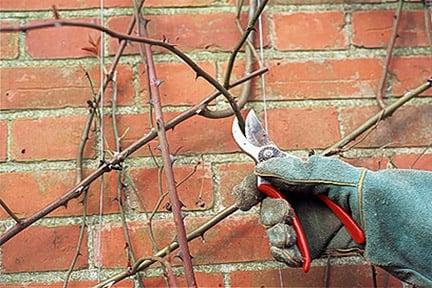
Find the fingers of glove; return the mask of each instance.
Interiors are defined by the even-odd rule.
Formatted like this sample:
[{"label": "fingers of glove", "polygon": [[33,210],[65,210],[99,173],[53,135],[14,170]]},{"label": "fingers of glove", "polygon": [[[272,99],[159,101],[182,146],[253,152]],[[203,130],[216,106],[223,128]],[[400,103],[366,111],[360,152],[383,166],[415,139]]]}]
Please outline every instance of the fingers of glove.
[{"label": "fingers of glove", "polygon": [[279,223],[267,229],[267,234],[272,247],[273,246],[280,248],[283,248],[290,247],[296,244],[296,234],[292,226],[286,225],[288,224]]},{"label": "fingers of glove", "polygon": [[264,226],[269,227],[273,226],[279,223],[284,223],[291,224],[294,214],[294,212],[290,205],[286,200],[282,199],[265,198],[261,204],[261,210],[260,214],[261,222]]},{"label": "fingers of glove", "polygon": [[242,211],[246,211],[250,209],[262,200],[264,196],[257,190],[256,175],[250,174],[243,179],[239,184],[235,186],[233,190],[233,194],[235,201],[237,207]]},{"label": "fingers of glove", "polygon": [[281,249],[274,246],[270,248],[271,250],[272,255],[278,262],[282,262],[289,266],[290,267],[301,267],[303,264],[303,260],[300,252],[297,247],[298,246],[293,246],[289,248]]},{"label": "fingers of glove", "polygon": [[279,199],[265,198],[261,204],[261,222],[266,228],[272,254],[276,261],[282,262],[291,267],[301,267],[303,262],[302,256],[296,244],[297,236],[292,224],[292,220],[294,215],[294,212],[289,203],[283,199]]}]

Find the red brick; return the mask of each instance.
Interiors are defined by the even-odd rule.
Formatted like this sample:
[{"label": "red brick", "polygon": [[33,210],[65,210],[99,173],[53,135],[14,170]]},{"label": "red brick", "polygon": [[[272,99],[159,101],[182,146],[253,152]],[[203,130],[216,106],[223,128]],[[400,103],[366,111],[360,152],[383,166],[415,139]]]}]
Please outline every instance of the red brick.
[{"label": "red brick", "polygon": [[348,46],[347,38],[343,30],[345,24],[343,12],[335,11],[327,12],[300,12],[285,14],[275,14],[273,17],[275,33],[275,45],[278,50],[312,50],[335,49],[342,49]]},{"label": "red brick", "polygon": [[355,98],[374,97],[376,92],[380,75],[382,69],[379,59],[355,59],[327,60],[320,62],[306,61],[308,62],[297,62],[275,61],[270,63],[271,67],[269,72],[267,73],[268,93],[270,99],[321,99],[344,98]]},{"label": "red brick", "polygon": [[[388,44],[392,29],[393,23],[393,18],[395,14],[395,10],[376,10],[372,11],[361,11],[353,12],[353,18],[352,20],[354,33],[353,36],[353,41],[354,45],[370,48],[381,47],[386,47]],[[424,13],[421,9],[417,11],[403,11],[402,14],[398,31],[399,36],[395,43],[396,47],[400,47],[429,46],[425,29]]]},{"label": "red brick", "polygon": [[[16,33],[0,33],[0,59],[12,59],[17,58],[19,54],[18,45],[18,34]],[[12,25],[16,23],[13,23],[4,21],[0,21],[0,27],[6,24],[7,25]],[[1,6],[0,9],[1,11]]]},{"label": "red brick", "polygon": [[[202,78],[195,79],[196,75],[194,71],[183,63],[160,63],[156,65],[157,76],[163,82],[160,88],[161,103],[164,105],[194,105],[210,93],[215,89],[207,81]],[[142,65],[140,67],[140,77],[141,91],[143,91],[142,99],[144,104],[147,104],[149,100],[148,89],[147,76]],[[214,77],[216,76],[216,68],[214,64],[209,62],[198,62],[197,64],[207,72]]]},{"label": "red brick", "polygon": [[221,164],[219,169],[220,177],[220,193],[222,198],[222,202],[225,207],[227,207],[234,204],[234,199],[232,195],[232,189],[243,180],[243,178],[253,172],[255,165],[251,163],[229,163],[225,164]]},{"label": "red brick", "polygon": [[[231,217],[218,224],[205,233],[205,242],[198,238],[190,242],[190,250],[193,257],[193,264],[210,264],[221,263],[244,262],[258,260],[271,259],[271,255],[268,244],[267,236],[263,227],[256,217],[247,217]],[[109,267],[125,267],[127,263],[123,233],[122,228],[118,226],[104,228],[102,235],[102,254],[104,266]],[[151,245],[148,239],[147,227],[142,223],[130,223],[130,229],[133,245],[138,256],[147,255],[151,255]],[[155,237],[161,247],[171,242],[175,233],[174,223],[166,220],[157,220],[153,222],[153,229]],[[189,231],[208,220],[208,218],[194,218],[186,217],[186,224]],[[175,258],[170,257],[176,265],[181,263]]]},{"label": "red brick", "polygon": [[[89,37],[96,39],[101,35],[99,31],[81,27],[59,27],[57,28],[50,28],[28,31],[26,34],[26,47],[29,54],[34,58],[74,58],[89,57],[93,55],[81,49],[84,47],[89,47]],[[77,21],[92,23],[97,23],[98,19],[86,18],[80,19],[73,19]],[[43,23],[43,21],[35,21],[28,24]]]},{"label": "red brick", "polygon": [[[200,210],[212,208],[213,203],[212,178],[210,167],[199,165],[195,173],[191,176],[189,176],[194,170],[194,166],[181,166],[175,165],[174,170],[175,178],[177,183],[184,182],[181,180],[188,179],[188,180],[179,186],[177,190],[180,199],[185,206],[185,210]],[[151,212],[155,208],[160,196],[158,174],[159,168],[132,168],[129,170],[132,179],[141,201],[138,202],[141,211],[146,211]],[[165,174],[162,172],[161,177],[163,192],[167,192]],[[159,210],[165,210],[165,206],[169,200],[169,196],[167,195],[161,205]],[[200,204],[204,204],[201,208]]]},{"label": "red brick", "polygon": [[[231,130],[232,118],[216,119],[208,119],[199,116],[195,116],[178,125],[174,129],[167,132],[171,152],[179,151],[177,154],[219,153],[217,152],[231,152],[238,151],[238,148],[231,136]],[[140,114],[136,115],[123,115],[118,118],[118,122],[120,134],[127,132],[121,142],[122,148],[126,147],[144,135],[150,130],[148,124],[149,118],[148,114]],[[150,142],[150,146],[154,154],[160,154],[157,148],[157,139]],[[143,147],[137,151],[134,155],[149,155],[148,147]],[[178,113],[165,113],[164,116],[166,123]],[[109,134],[112,129],[108,127],[105,131]],[[110,143],[108,147],[114,147]],[[107,139],[111,139],[108,135]],[[111,123],[106,124],[111,126]]]},{"label": "red brick", "polygon": [[349,163],[354,166],[359,167],[363,167],[371,170],[378,171],[376,170],[386,169],[389,162],[387,158],[383,157],[369,157],[365,158],[343,158],[341,159]]},{"label": "red brick", "polygon": [[[22,11],[39,10],[48,10],[52,9],[52,5],[56,5],[57,9],[72,9],[95,8],[100,8],[100,0],[86,0],[85,4],[79,0],[75,0],[71,1],[67,0],[57,0],[49,2],[41,1],[24,1],[4,0],[0,6],[0,10],[7,11],[18,10]],[[149,0],[145,2],[145,7],[174,7],[205,6],[211,4],[213,0],[164,0]],[[104,7],[133,7],[130,1],[126,0],[104,0]]]},{"label": "red brick", "polygon": [[[37,212],[61,196],[75,185],[75,170],[70,170],[62,171],[56,170],[54,171],[20,172],[0,173],[0,194],[3,199],[17,216],[22,218],[27,217]],[[112,213],[118,211],[118,203],[116,200],[116,176],[113,172],[105,176],[104,203],[104,213]],[[48,217],[61,216],[82,215],[83,211],[83,207],[81,203],[82,197],[70,201],[66,207],[61,207],[48,215]],[[88,214],[95,214],[99,213],[99,202],[100,180],[96,180],[91,186],[88,195]],[[9,216],[2,210],[0,210],[0,219],[4,219]],[[85,171],[87,175],[90,171]]]},{"label": "red brick", "polygon": [[[413,106],[404,106],[397,110],[393,116],[379,123],[377,129],[370,134],[365,140],[360,143],[357,147],[382,147],[388,145],[392,147],[419,146],[425,146],[430,144],[430,136],[432,132],[432,127],[429,120],[432,119],[432,105],[424,105],[419,107]],[[371,116],[378,112],[377,106],[364,107],[346,108],[342,110],[342,121],[347,134],[362,124]]]},{"label": "red brick", "polygon": [[[46,271],[57,270],[67,270],[69,267],[75,253],[77,241],[79,236],[80,228],[79,224],[59,227],[51,227],[33,226],[28,228],[16,236],[10,241],[3,245],[3,270],[8,273],[15,272]],[[76,264],[76,269],[87,267],[87,234],[84,234],[84,238],[81,248],[81,254]]]},{"label": "red brick", "polygon": [[393,157],[393,161],[397,168],[406,169],[410,169],[431,170],[432,172],[432,154],[423,154],[419,155],[413,154],[405,154],[403,155],[397,155]]},{"label": "red brick", "polygon": [[[224,283],[222,274],[218,273],[213,273],[195,272],[196,281],[198,287],[224,287],[223,283]],[[146,287],[165,287],[166,285],[164,278],[160,277],[152,277],[150,278],[143,278]],[[182,275],[176,278],[178,287],[188,287],[184,276]]]},{"label": "red brick", "polygon": [[[1,105],[0,109],[23,109],[46,108],[77,107],[84,107],[88,106],[87,101],[93,99],[89,82],[82,67],[71,67],[39,67],[5,68],[1,69],[0,101]],[[128,105],[133,104],[134,91],[132,70],[130,66],[121,65],[117,68],[118,74],[118,93],[117,97],[118,101],[118,105]],[[99,81],[99,67],[93,67],[88,70],[91,76],[96,92],[98,91]],[[106,90],[104,99],[106,104],[110,102],[112,91],[111,86]]]},{"label": "red brick", "polygon": [[[59,282],[57,283],[32,283],[10,284],[0,284],[0,288],[56,288],[62,288],[64,284]],[[95,285],[99,282],[95,281],[71,281],[68,283],[68,287],[73,288],[87,288],[91,286]],[[133,288],[134,286],[133,281],[126,279],[112,286],[112,287],[119,288]]]},{"label": "red brick", "polygon": [[[239,271],[230,273],[232,287],[325,287],[325,267],[312,267],[309,273],[304,273],[299,269],[294,269],[290,268],[275,270],[247,271]],[[329,287],[368,287],[372,286],[371,268],[367,265],[348,265],[338,266],[332,265],[330,269]],[[402,287],[402,283],[385,271],[378,268],[377,272],[377,282],[378,286],[395,287]]]},{"label": "red brick", "polygon": [[7,136],[8,138],[7,123],[4,121],[0,121],[0,162],[2,162],[6,160],[7,156]]},{"label": "red brick", "polygon": [[[214,13],[210,14],[186,14],[164,15],[152,15],[148,17],[151,20],[149,24],[149,37],[161,40],[165,38],[171,43],[176,45],[182,51],[202,50],[215,51],[229,51],[233,49],[240,38],[240,34],[236,26],[234,13]],[[125,16],[111,18],[108,23],[109,27],[117,31],[125,32],[129,17]],[[126,53],[138,53],[138,44],[136,43],[126,48]],[[110,42],[110,53],[114,53],[118,46],[118,41],[113,38]],[[156,51],[167,51],[161,48],[156,48]],[[269,42],[266,37],[265,46]],[[268,35],[266,29],[263,35]],[[266,23],[264,22],[264,28]]]},{"label": "red brick", "polygon": [[[423,57],[397,57],[393,58],[391,62],[390,69],[391,73],[394,74],[393,83],[393,93],[396,95],[401,95],[410,90],[413,89],[422,84],[428,79],[430,79],[432,74],[432,56],[427,56]],[[427,96],[432,96],[432,89],[428,89],[420,95]]]},{"label": "red brick", "polygon": [[276,109],[268,110],[269,132],[271,138],[277,146],[286,149],[323,148],[335,143],[340,138],[339,127],[336,109],[328,107],[316,107],[312,108],[298,108]]},{"label": "red brick", "polygon": [[[61,118],[42,118],[37,120],[29,119],[23,119],[15,120],[12,124],[12,138],[11,153],[12,159],[21,161],[30,160],[54,159],[56,160],[75,159],[77,154],[81,133],[86,120],[84,116],[66,116]],[[88,157],[93,154],[92,148],[95,139],[90,139],[86,147],[85,155]]]}]

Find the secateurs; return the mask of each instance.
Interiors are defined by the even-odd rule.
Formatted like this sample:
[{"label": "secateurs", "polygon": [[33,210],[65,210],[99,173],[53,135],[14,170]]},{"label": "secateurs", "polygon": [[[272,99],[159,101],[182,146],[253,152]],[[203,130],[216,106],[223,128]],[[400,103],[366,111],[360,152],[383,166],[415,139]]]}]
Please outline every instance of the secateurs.
[{"label": "secateurs", "polygon": [[[269,138],[253,110],[251,110],[246,117],[245,128],[245,136],[239,126],[237,119],[235,117],[232,127],[232,133],[235,140],[241,149],[258,163],[276,157],[296,157],[280,150]],[[319,195],[320,200],[328,207],[329,207],[344,225],[346,229],[356,243],[362,244],[365,240],[364,232],[346,211],[336,204],[325,195]],[[310,252],[306,237],[300,221],[296,213],[294,211],[293,223],[293,227],[296,233],[297,239],[297,244],[303,259],[303,271],[308,272],[310,268],[311,260]],[[280,198],[287,199],[286,196],[279,191],[267,181],[260,177],[257,178],[257,187],[259,191],[272,198]]]}]

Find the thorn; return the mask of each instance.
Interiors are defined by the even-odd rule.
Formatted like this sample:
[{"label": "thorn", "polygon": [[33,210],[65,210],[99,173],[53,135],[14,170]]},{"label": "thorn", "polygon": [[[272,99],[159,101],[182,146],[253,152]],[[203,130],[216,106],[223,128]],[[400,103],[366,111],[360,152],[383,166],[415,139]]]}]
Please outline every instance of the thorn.
[{"label": "thorn", "polygon": [[162,42],[167,43],[167,37],[164,35],[162,35]]},{"label": "thorn", "polygon": [[309,149],[308,153],[308,157],[312,156],[316,154],[316,151],[313,149]]},{"label": "thorn", "polygon": [[205,208],[206,204],[205,203],[202,199],[201,197],[197,200],[199,201],[196,201],[195,205],[199,207],[200,208]]},{"label": "thorn", "polygon": [[183,260],[182,252],[180,251],[177,253],[176,253],[175,257],[179,258],[182,262]]},{"label": "thorn", "polygon": [[144,29],[145,27],[146,29],[148,24],[151,20],[147,18],[142,18],[142,22],[140,22],[144,25]]},{"label": "thorn", "polygon": [[53,12],[54,18],[58,20],[59,18],[60,20],[60,15],[56,6],[57,5],[52,5]]},{"label": "thorn", "polygon": [[187,216],[189,216],[189,214],[182,211],[181,216],[182,216],[182,220],[186,219]]},{"label": "thorn", "polygon": [[200,236],[201,239],[204,244],[206,241],[205,236],[204,238],[204,234],[203,232]]},{"label": "thorn", "polygon": [[203,77],[201,73],[197,72],[196,71],[195,79],[196,81],[199,77]]},{"label": "thorn", "polygon": [[154,84],[156,87],[160,87],[164,82],[163,80],[156,79],[155,81],[154,79]]},{"label": "thorn", "polygon": [[171,154],[169,155],[171,164],[173,164],[177,159],[177,157]]}]

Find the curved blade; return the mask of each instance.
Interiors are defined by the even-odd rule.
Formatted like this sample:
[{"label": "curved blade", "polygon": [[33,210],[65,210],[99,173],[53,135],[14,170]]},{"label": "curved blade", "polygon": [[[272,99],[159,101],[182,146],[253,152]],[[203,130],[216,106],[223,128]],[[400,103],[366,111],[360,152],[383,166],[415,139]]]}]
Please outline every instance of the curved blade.
[{"label": "curved blade", "polygon": [[238,121],[235,117],[232,126],[232,134],[234,139],[241,149],[243,151],[255,160],[255,162],[258,162],[258,156],[261,149],[258,147],[249,142],[249,141],[245,136],[241,130]]},{"label": "curved blade", "polygon": [[246,123],[245,132],[247,140],[252,144],[259,147],[273,144],[269,138],[267,133],[258,119],[253,109],[248,113],[248,114],[246,118]]}]

